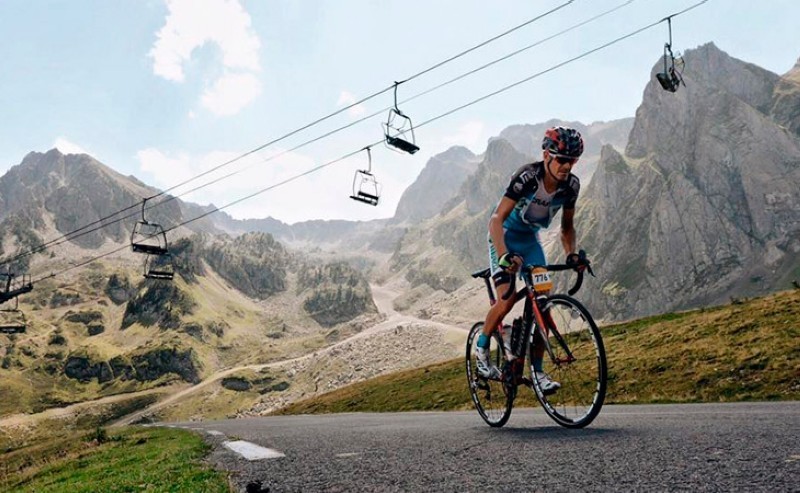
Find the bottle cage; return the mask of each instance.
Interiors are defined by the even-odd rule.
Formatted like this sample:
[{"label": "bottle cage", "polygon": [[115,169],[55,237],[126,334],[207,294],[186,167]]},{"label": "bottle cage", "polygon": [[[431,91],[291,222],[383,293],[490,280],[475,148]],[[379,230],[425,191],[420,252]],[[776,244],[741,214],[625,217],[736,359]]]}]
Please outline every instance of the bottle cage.
[{"label": "bottle cage", "polygon": [[[681,74],[676,67],[676,58],[673,53],[671,48],[672,42],[671,19],[669,16],[667,19],[669,30],[669,42],[665,43],[663,59],[664,71],[656,74],[656,77],[663,89],[673,93],[677,91],[681,84],[685,85]],[[679,56],[678,60],[680,65],[682,65],[683,60]]]},{"label": "bottle cage", "polygon": [[353,187],[353,193],[349,198],[375,206],[378,204],[380,196],[380,185],[371,171],[371,154],[370,147],[366,147],[368,158],[368,170],[357,170],[354,176]]},{"label": "bottle cage", "polygon": [[[389,112],[387,122],[383,124],[385,139],[385,144],[391,149],[398,149],[409,154],[415,154],[420,148],[416,145],[413,125],[411,119],[399,109],[397,101],[397,88],[400,82],[394,82],[394,106]],[[410,134],[410,141],[406,138]]]},{"label": "bottle cage", "polygon": [[142,219],[135,224],[131,236],[131,246],[133,251],[137,253],[142,253],[150,255],[166,255],[168,252],[168,244],[165,231],[161,225],[147,220],[145,216],[145,211],[147,199],[142,202]]}]

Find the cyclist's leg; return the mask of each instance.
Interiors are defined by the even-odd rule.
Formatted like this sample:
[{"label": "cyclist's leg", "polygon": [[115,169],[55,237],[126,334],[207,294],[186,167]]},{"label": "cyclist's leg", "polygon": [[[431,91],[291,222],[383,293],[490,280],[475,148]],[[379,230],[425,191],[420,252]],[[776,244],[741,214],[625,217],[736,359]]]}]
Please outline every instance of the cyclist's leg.
[{"label": "cyclist's leg", "polygon": [[[486,339],[478,341],[478,347],[487,347],[480,343],[485,342],[488,346],[488,338],[492,333],[502,322],[505,316],[510,312],[516,301],[513,296],[506,300],[502,299],[510,285],[511,275],[499,267],[499,257],[491,237],[489,235],[488,240],[490,266],[490,270],[494,283],[497,296],[496,303],[488,310],[483,329]],[[509,236],[507,231],[504,238],[509,251],[517,252],[508,244]]]},{"label": "cyclist's leg", "polygon": [[[526,268],[532,266],[543,266],[547,265],[545,254],[540,242],[538,231],[530,237],[532,241],[528,241],[524,248],[522,254],[526,264]],[[543,357],[545,350],[544,345],[538,336],[535,336],[533,341],[532,360],[532,365],[535,371],[539,372],[543,371]]]}]

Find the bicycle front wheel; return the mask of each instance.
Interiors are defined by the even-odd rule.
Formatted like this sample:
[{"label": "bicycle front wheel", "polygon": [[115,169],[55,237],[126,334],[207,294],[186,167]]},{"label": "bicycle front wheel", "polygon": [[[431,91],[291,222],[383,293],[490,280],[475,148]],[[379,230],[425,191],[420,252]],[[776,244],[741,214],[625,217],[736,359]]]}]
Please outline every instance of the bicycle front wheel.
[{"label": "bicycle front wheel", "polygon": [[[501,379],[487,379],[477,373],[477,359],[475,352],[478,338],[483,331],[484,323],[480,321],[472,327],[467,338],[466,351],[466,373],[471,396],[476,409],[484,421],[492,427],[502,427],[509,419],[513,404],[514,397]],[[502,370],[506,361],[504,348],[500,334],[495,330],[490,338],[490,351],[491,359],[495,366]]]},{"label": "bicycle front wheel", "polygon": [[[599,330],[587,309],[575,299],[565,295],[554,295],[549,297],[542,312],[545,323],[548,327],[546,337],[553,352],[554,358],[545,353],[543,363],[543,371],[553,380],[560,383],[560,389],[547,395],[541,389],[535,372],[531,369],[535,392],[546,413],[560,425],[570,428],[582,428],[591,423],[599,413],[604,401],[607,385],[607,365],[604,347]],[[531,347],[531,360],[533,360],[533,348],[537,341],[541,343],[539,332],[533,339],[534,343]]]}]

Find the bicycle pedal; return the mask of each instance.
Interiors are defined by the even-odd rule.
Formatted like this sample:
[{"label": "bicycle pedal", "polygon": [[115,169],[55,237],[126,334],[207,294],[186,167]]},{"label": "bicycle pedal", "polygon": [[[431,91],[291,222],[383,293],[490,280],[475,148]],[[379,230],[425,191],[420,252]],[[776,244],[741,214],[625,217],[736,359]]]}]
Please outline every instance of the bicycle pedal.
[{"label": "bicycle pedal", "polygon": [[482,390],[489,390],[490,388],[487,381],[482,379],[476,379],[474,383],[476,388]]}]

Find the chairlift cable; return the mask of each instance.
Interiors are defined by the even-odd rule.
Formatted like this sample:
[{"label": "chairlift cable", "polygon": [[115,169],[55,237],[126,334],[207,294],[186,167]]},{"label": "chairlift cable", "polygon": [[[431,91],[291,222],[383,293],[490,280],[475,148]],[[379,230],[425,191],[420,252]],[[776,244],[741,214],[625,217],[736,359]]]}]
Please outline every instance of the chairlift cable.
[{"label": "chairlift cable", "polygon": [[517,30],[558,11],[574,2],[574,0],[568,0],[568,1],[546,12],[526,21],[523,23],[489,39],[477,45],[434,65],[395,84],[405,83],[444,65],[456,59],[507,35]]},{"label": "chairlift cable", "polygon": [[[148,210],[189,194],[252,168],[253,166],[262,164],[273,160],[300,149],[370,119],[383,114],[395,106],[389,106],[362,117],[290,148],[251,164],[241,169],[234,171],[179,194],[147,207]],[[637,0],[630,0],[613,8],[534,43],[459,76],[401,101],[400,105],[423,96],[493,65],[576,29],[618,10],[632,3]],[[533,21],[517,26],[517,29]],[[417,76],[413,76],[405,80],[407,81]],[[388,89],[396,87],[394,85]]]},{"label": "chairlift cable", "polygon": [[[461,110],[490,98],[557,69],[639,34],[660,24],[668,19],[689,11],[709,1],[703,0],[681,11],[626,34],[606,43],[516,82],[507,85],[497,90],[431,118],[418,125],[417,128],[427,125]],[[194,218],[190,219],[164,230],[165,233],[206,217],[214,213],[225,209],[311,174],[351,157],[361,152],[367,147],[372,147],[384,142],[382,139],[339,157],[252,193],[221,206],[208,211]],[[94,261],[125,249],[130,245],[126,245],[83,262],[46,276],[37,280],[55,277],[63,273],[88,264]]]},{"label": "chairlift cable", "polygon": [[[143,203],[166,194],[173,190],[220,169],[312,127],[395,88],[398,82],[388,86],[346,106],[283,135],[197,175],[157,193],[138,202],[48,241],[38,246],[5,259],[0,259],[0,265],[4,265],[19,259],[39,253],[49,248],[85,235],[129,218],[134,215],[127,215],[105,224],[103,223],[117,215],[139,206]],[[551,14],[573,3],[575,0],[568,1],[542,14],[536,16],[520,24],[430,67],[407,78],[401,82],[406,82],[421,76],[438,68],[475,50],[501,38]],[[157,206],[197,190],[196,188],[189,191],[160,202],[151,207]],[[95,225],[101,225],[88,231],[83,231]],[[227,175],[219,179],[226,178],[231,175]],[[212,181],[205,186],[216,182]],[[319,139],[307,142],[313,142]]]}]

